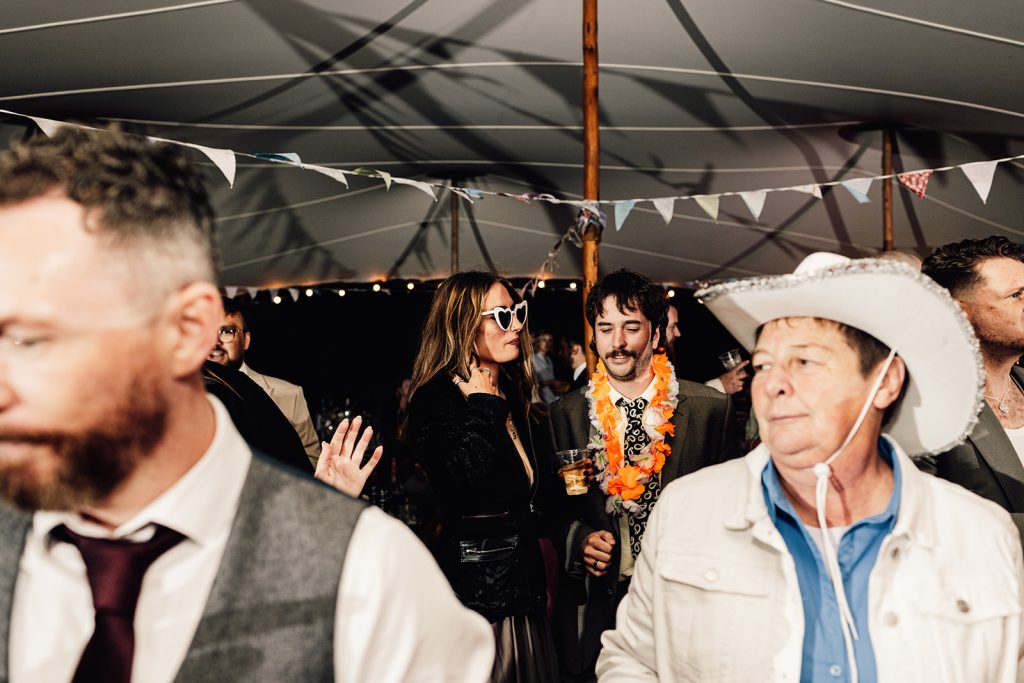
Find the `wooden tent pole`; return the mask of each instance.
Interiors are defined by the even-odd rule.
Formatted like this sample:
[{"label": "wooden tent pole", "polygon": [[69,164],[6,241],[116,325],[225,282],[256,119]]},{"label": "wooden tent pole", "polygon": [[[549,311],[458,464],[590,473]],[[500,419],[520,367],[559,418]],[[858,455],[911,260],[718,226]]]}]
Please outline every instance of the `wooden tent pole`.
[{"label": "wooden tent pole", "polygon": [[[599,171],[600,155],[598,109],[598,45],[597,0],[583,0],[583,109],[584,131],[584,198],[590,200],[599,200]],[[597,221],[592,221],[582,235],[583,266],[584,280],[582,298],[583,303],[598,277],[599,264],[600,228]],[[584,325],[584,343],[589,371],[593,374],[597,359],[591,348],[593,332],[589,325]]]},{"label": "wooden tent pole", "polygon": [[[882,205],[883,215],[883,250],[893,250],[893,177],[886,177],[883,182],[883,201]],[[882,172],[884,176],[891,176],[893,172],[892,155],[892,140],[890,128],[883,128],[883,147]]]},{"label": "wooden tent pole", "polygon": [[451,250],[451,274],[459,272],[459,211],[458,196],[455,192],[450,192],[450,222],[451,236],[450,240]]}]

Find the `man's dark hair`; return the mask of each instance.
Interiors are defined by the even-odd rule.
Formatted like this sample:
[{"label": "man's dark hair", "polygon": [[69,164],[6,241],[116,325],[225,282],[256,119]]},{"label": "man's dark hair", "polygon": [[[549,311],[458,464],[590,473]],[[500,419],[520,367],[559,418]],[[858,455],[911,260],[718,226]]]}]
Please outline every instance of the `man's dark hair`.
[{"label": "man's dark hair", "polygon": [[978,268],[985,260],[996,258],[1010,258],[1024,263],[1024,246],[999,235],[995,235],[980,239],[968,239],[944,245],[938,248],[923,261],[922,272],[947,289],[953,297],[957,297],[981,283],[982,277]]},{"label": "man's dark hair", "polygon": [[[620,269],[601,278],[589,292],[585,305],[585,316],[591,328],[595,329],[597,317],[602,313],[605,300],[613,296],[616,307],[624,314],[629,310],[639,310],[652,325],[652,337],[655,330],[659,333],[659,340],[663,343],[667,318],[667,302],[664,290],[643,275],[624,269]],[[596,345],[592,340],[590,348],[596,352]]]},{"label": "man's dark hair", "polygon": [[240,317],[242,321],[243,328],[246,327],[245,313],[242,306],[238,302],[231,298],[227,297],[222,297],[222,301],[225,315],[236,315]]}]

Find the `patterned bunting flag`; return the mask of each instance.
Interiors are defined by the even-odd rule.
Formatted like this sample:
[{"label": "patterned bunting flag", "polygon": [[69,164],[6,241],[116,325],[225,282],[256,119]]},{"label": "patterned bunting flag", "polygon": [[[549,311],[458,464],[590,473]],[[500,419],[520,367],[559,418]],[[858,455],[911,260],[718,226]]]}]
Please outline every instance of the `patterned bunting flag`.
[{"label": "patterned bunting flag", "polygon": [[899,182],[914,193],[920,198],[924,198],[926,194],[926,190],[929,179],[932,172],[930,169],[925,171],[900,174],[897,177]]}]

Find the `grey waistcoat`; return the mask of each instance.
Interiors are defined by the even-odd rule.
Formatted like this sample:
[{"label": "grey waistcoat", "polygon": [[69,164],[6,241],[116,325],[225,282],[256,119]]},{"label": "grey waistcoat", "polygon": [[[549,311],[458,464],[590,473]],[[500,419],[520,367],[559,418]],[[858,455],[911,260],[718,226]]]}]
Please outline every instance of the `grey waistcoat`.
[{"label": "grey waistcoat", "polygon": [[[249,470],[225,550],[198,627],[175,681],[179,683],[223,683],[227,681],[333,681],[333,643],[338,587],[351,533],[365,505],[311,480],[297,476],[256,455]],[[19,563],[32,518],[0,503],[0,683],[8,681],[8,650],[12,601]]]}]

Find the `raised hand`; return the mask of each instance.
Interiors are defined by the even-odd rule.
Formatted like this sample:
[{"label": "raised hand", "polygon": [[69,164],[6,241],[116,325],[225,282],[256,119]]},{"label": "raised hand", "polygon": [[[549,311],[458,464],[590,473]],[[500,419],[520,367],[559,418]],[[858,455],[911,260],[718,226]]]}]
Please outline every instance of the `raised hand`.
[{"label": "raised hand", "polygon": [[456,377],[455,382],[466,397],[473,393],[486,393],[494,395],[499,395],[497,371],[481,367],[475,364],[471,364],[470,369],[470,377],[468,381]]},{"label": "raised hand", "polygon": [[333,487],[353,497],[358,497],[362,490],[366,481],[382,457],[384,447],[378,446],[365,466],[360,465],[373,433],[372,427],[368,425],[357,442],[358,433],[363,419],[358,416],[351,421],[344,419],[335,431],[330,443],[324,442],[315,473],[316,478]]},{"label": "raised hand", "polygon": [[734,368],[723,374],[717,378],[721,381],[726,393],[730,395],[738,392],[743,389],[743,381],[748,376],[745,368],[749,364],[750,360],[744,360]]}]

